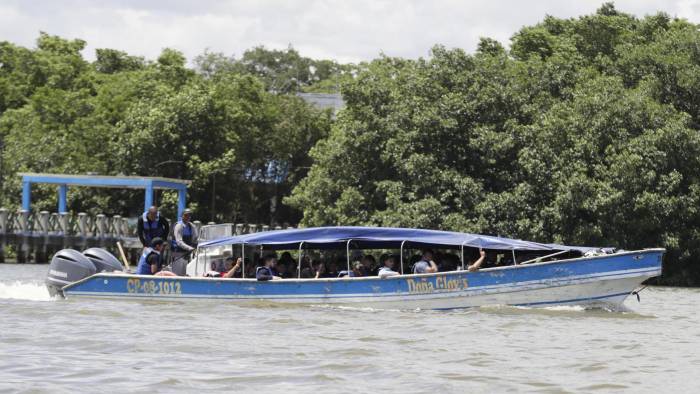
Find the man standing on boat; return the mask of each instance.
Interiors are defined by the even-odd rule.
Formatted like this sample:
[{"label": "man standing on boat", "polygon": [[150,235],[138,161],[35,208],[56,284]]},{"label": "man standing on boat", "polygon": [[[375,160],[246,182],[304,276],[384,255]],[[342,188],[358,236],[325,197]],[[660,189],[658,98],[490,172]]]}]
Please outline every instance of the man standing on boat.
[{"label": "man standing on boat", "polygon": [[156,238],[165,239],[169,233],[169,223],[165,218],[161,216],[156,206],[152,206],[138,218],[137,229],[138,236],[142,244],[145,248],[150,247],[152,240]]},{"label": "man standing on boat", "polygon": [[196,247],[198,239],[198,235],[197,228],[191,222],[192,211],[189,209],[184,209],[181,219],[174,227],[171,243],[171,249],[173,253],[171,267],[173,272],[178,275],[184,275],[186,270],[187,258]]},{"label": "man standing on boat", "polygon": [[430,273],[434,273],[438,271],[437,264],[433,260],[433,253],[431,249],[427,249],[423,251],[421,260],[416,263],[413,268],[413,273],[415,274]]}]

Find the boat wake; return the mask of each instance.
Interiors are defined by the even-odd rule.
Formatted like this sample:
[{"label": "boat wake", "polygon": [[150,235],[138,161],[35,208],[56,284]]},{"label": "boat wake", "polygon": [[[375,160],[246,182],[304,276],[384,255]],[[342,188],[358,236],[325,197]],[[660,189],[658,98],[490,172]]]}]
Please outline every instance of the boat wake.
[{"label": "boat wake", "polygon": [[50,295],[44,283],[40,282],[34,282],[14,281],[12,282],[0,282],[0,299],[11,299],[35,301],[52,301],[53,299]]}]

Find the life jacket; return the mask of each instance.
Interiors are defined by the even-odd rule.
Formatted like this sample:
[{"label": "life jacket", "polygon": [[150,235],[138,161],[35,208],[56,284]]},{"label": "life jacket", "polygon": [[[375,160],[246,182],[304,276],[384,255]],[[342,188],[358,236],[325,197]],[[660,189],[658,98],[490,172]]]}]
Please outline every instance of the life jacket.
[{"label": "life jacket", "polygon": [[144,212],[142,216],[143,226],[143,231],[144,237],[146,241],[146,245],[150,245],[152,239],[157,237],[164,238],[165,236],[162,226],[160,224],[160,216],[159,212],[157,213],[154,221],[150,222],[146,214],[149,212]]},{"label": "life jacket", "polygon": [[263,275],[276,276],[276,272],[271,268],[270,268],[263,266],[262,267],[258,267],[256,270],[256,277],[259,281],[260,279],[260,275]]},{"label": "life jacket", "polygon": [[[186,244],[190,246],[194,246],[193,239],[193,232],[191,223],[185,223],[181,220],[176,223],[183,225],[182,239]],[[170,241],[171,243],[171,247],[174,251],[181,252],[186,251],[178,246],[175,237]]]},{"label": "life jacket", "polygon": [[151,268],[147,260],[151,253],[155,253],[159,255],[158,257],[160,260],[160,255],[156,251],[151,248],[145,248],[145,249],[140,258],[138,263],[137,270],[136,274],[141,275],[152,275]]}]

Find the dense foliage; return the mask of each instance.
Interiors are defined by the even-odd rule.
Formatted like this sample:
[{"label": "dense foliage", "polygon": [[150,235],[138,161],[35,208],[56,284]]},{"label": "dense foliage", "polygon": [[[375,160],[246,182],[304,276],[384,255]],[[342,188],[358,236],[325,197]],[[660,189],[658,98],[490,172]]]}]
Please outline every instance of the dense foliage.
[{"label": "dense foliage", "polygon": [[[189,197],[201,220],[225,220],[270,223],[297,223],[301,213],[282,205],[281,200],[305,174],[311,164],[307,151],[329,133],[331,113],[314,109],[294,95],[276,94],[266,87],[264,78],[246,68],[255,69],[257,62],[264,62],[263,53],[291,56],[295,62],[304,61],[294,50],[274,51],[256,48],[252,59],[247,55],[238,60],[208,53],[205,57],[216,58],[218,67],[205,70],[199,61],[195,70],[188,68],[182,53],[167,48],[153,63],[112,49],[97,49],[95,62],[88,62],[80,55],[86,43],[80,40],[67,40],[41,33],[35,49],[22,48],[7,42],[0,42],[0,186],[0,206],[17,207],[21,184],[17,172],[88,173],[160,176],[194,180]],[[71,188],[69,192],[69,209],[76,211],[92,211],[135,216],[142,208],[143,195],[137,192]],[[56,188],[37,186],[32,193],[36,209],[56,210]],[[173,215],[177,195],[167,192],[157,197],[168,215]],[[315,75],[298,87],[308,87],[321,80]],[[268,70],[266,75],[273,81],[275,73]]]},{"label": "dense foliage", "polygon": [[[167,49],[154,62],[109,49],[98,49],[94,63],[80,56],[86,42],[41,34],[34,50],[0,42],[0,206],[17,206],[20,187],[17,171],[150,175],[193,179],[190,200],[197,204],[199,219],[292,223],[300,220],[303,225],[355,224],[452,229],[564,243],[618,246],[627,249],[656,246],[668,247],[665,282],[700,285],[700,34],[697,24],[660,14],[638,18],[618,11],[607,3],[594,14],[572,19],[546,18],[515,33],[508,48],[489,38],[482,39],[475,53],[435,46],[429,59],[403,59],[383,56],[367,64],[345,65],[303,57],[294,50],[251,49],[238,58],[207,52],[196,58],[191,69],[180,52]],[[71,189],[69,200],[72,210],[98,210],[131,215],[140,209],[141,197],[132,192]],[[335,116],[309,107],[294,94],[298,92],[330,92],[341,90],[347,107]],[[34,191],[38,208],[54,209],[55,190],[43,188]],[[173,210],[175,195],[159,196],[166,209]]]},{"label": "dense foliage", "polygon": [[607,3],[595,14],[575,19],[546,18],[540,24],[524,28],[513,36],[509,51],[493,40],[483,38],[475,54],[435,46],[429,59],[411,60],[383,57],[370,63],[343,90],[347,107],[339,116],[328,138],[319,142],[311,153],[315,165],[285,202],[304,211],[304,225],[361,224],[451,229],[565,243],[615,246],[628,249],[657,246],[669,248],[665,276],[669,283],[700,284],[700,132],[700,33],[697,25],[662,14],[638,18],[619,12]]}]

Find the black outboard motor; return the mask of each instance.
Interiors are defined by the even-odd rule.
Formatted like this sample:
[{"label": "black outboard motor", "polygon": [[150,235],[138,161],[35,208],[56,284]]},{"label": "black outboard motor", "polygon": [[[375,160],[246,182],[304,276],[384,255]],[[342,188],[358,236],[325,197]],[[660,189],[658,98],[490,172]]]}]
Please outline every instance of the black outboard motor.
[{"label": "black outboard motor", "polygon": [[92,248],[85,250],[82,254],[90,260],[94,265],[98,273],[101,272],[105,272],[122,271],[123,269],[122,265],[118,259],[113,255],[104,249],[100,248]]},{"label": "black outboard motor", "polygon": [[97,270],[94,263],[81,253],[72,249],[63,249],[54,255],[49,266],[49,270],[45,282],[51,296],[55,296],[56,294],[63,295],[61,290],[64,286],[95,274]]}]

